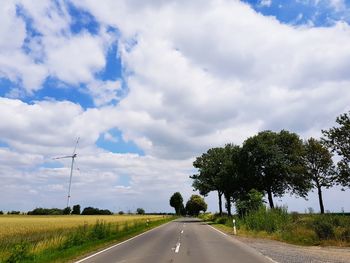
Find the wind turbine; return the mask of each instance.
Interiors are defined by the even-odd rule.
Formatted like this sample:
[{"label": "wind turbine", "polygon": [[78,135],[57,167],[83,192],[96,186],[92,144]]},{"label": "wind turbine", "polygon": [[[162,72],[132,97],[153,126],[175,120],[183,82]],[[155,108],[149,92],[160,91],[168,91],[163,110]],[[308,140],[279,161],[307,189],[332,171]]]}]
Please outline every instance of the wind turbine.
[{"label": "wind turbine", "polygon": [[54,158],[52,158],[56,160],[59,159],[70,158],[72,159],[71,162],[70,177],[69,182],[69,186],[67,200],[67,206],[65,207],[69,207],[70,203],[70,199],[71,195],[70,196],[71,190],[71,186],[73,171],[74,161],[77,156],[76,152],[77,146],[79,142],[80,137],[78,137],[76,142],[74,150],[72,155],[59,157]]}]

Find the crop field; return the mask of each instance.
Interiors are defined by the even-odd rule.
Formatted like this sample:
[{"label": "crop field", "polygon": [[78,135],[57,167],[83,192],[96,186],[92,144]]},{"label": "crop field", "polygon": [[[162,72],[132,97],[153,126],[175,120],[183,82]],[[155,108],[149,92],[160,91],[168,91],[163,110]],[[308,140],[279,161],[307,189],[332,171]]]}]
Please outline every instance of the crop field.
[{"label": "crop field", "polygon": [[[40,262],[40,260],[35,260],[35,256],[44,254],[49,251],[60,250],[73,247],[94,240],[98,242],[105,239],[112,240],[116,237],[121,238],[124,234],[128,235],[131,230],[136,229],[141,230],[150,226],[154,223],[166,220],[170,217],[159,215],[84,215],[39,216],[19,215],[2,215],[0,218],[0,262],[20,262],[24,261],[33,262]],[[23,255],[23,259],[17,260],[16,255]]]}]

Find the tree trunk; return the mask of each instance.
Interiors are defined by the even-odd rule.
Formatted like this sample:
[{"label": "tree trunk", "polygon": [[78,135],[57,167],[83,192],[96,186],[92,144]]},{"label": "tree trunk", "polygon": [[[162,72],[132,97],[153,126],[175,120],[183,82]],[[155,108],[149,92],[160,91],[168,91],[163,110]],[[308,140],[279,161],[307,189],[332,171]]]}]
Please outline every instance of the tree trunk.
[{"label": "tree trunk", "polygon": [[219,215],[222,216],[222,192],[220,191],[218,191],[219,206]]},{"label": "tree trunk", "polygon": [[318,191],[318,195],[320,208],[320,213],[323,214],[324,214],[324,208],[322,195],[321,186],[317,186]]},{"label": "tree trunk", "polygon": [[224,196],[226,200],[226,207],[229,218],[230,217],[232,216],[231,210],[231,206],[230,197],[229,195],[225,195],[224,193]]},{"label": "tree trunk", "polygon": [[274,207],[273,198],[271,190],[269,190],[267,191],[269,204],[271,209],[275,208]]}]

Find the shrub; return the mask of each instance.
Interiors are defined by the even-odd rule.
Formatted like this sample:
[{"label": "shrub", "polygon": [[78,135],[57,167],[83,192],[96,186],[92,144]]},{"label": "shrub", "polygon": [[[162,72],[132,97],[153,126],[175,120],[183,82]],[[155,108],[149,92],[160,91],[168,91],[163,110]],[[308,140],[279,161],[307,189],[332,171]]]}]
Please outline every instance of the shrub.
[{"label": "shrub", "polygon": [[124,211],[119,211],[118,214],[120,215],[124,215]]},{"label": "shrub", "polygon": [[330,217],[326,216],[319,216],[315,218],[313,222],[313,227],[316,234],[320,240],[322,240],[334,238],[335,235],[334,230],[334,226]]}]

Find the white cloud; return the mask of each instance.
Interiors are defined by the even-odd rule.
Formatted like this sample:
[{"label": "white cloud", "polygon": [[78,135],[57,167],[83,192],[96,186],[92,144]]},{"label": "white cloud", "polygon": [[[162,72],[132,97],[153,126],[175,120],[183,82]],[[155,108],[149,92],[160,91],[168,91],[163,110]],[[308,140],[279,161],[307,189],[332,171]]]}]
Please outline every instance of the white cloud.
[{"label": "white cloud", "polygon": [[[114,203],[114,199],[136,204],[140,194],[151,209],[161,207],[166,210],[168,198],[172,192],[180,190],[189,195],[191,191],[188,176],[193,173],[191,165],[192,158],[213,146],[222,145],[228,142],[240,143],[246,138],[263,129],[279,130],[285,128],[299,133],[303,136],[318,136],[320,130],[333,125],[335,117],[348,109],[350,77],[347,70],[350,65],[350,26],[343,22],[327,28],[298,27],[283,24],[272,17],[265,17],[239,1],[106,1],[87,1],[75,1],[76,5],[91,12],[100,23],[101,29],[96,36],[84,31],[74,35],[69,30],[70,17],[64,8],[47,3],[23,2],[23,7],[33,19],[34,26],[43,34],[42,39],[33,39],[28,56],[19,50],[26,35],[23,21],[12,14],[7,27],[0,34],[9,35],[9,26],[17,25],[11,46],[0,42],[8,50],[14,48],[17,59],[23,66],[14,61],[0,59],[0,73],[14,80],[23,79],[26,89],[33,90],[48,74],[70,84],[85,84],[97,107],[85,110],[71,102],[40,101],[29,104],[16,100],[0,99],[0,137],[10,147],[5,154],[24,154],[24,164],[32,162],[37,166],[43,163],[51,164],[50,157],[71,153],[75,138],[81,136],[77,162],[81,172],[76,172],[74,179],[76,200],[80,202]],[[47,190],[56,193],[45,199],[46,205],[63,196],[69,170],[69,160],[62,161],[63,168],[39,168],[32,173],[6,166],[3,171],[12,171],[17,181],[6,177],[6,184],[12,192],[31,179],[33,183],[26,190],[30,196],[37,192],[38,201]],[[117,37],[107,30],[108,25],[119,29],[118,46],[128,93],[124,98],[120,98],[121,81],[102,81],[95,76],[106,65],[106,52]],[[145,152],[146,156],[111,153],[96,147],[95,142],[102,133],[107,140],[113,140],[108,131],[117,127],[125,140],[132,140]],[[130,176],[130,186],[123,185],[120,181],[123,176]],[[116,106],[110,105],[113,101],[122,99]],[[40,57],[41,64],[33,64]],[[36,73],[31,80],[29,72]],[[7,51],[0,55],[9,56]]]},{"label": "white cloud", "polygon": [[260,2],[260,6],[264,6],[268,7],[271,6],[272,2],[272,0],[261,0]]}]

